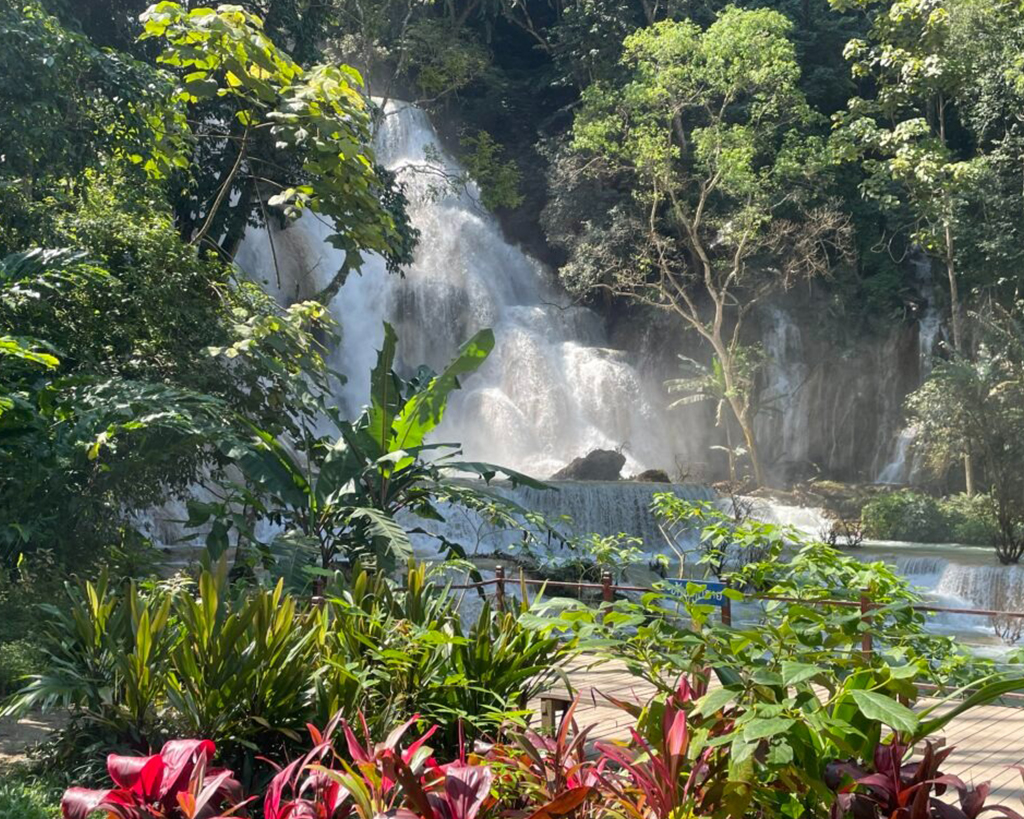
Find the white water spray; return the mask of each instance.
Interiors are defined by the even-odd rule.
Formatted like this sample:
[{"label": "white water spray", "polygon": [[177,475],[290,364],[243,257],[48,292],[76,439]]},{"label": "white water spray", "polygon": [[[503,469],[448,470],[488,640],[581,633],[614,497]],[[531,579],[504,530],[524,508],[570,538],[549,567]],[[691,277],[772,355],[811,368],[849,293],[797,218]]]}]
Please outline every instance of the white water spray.
[{"label": "white water spray", "polygon": [[[402,278],[387,273],[381,259],[369,258],[359,275],[351,275],[330,308],[343,333],[334,365],[351,379],[339,398],[351,415],[368,399],[370,371],[383,336],[382,323],[389,320],[398,331],[400,366],[410,371],[423,362],[438,370],[464,341],[482,327],[494,328],[496,348],[482,369],[464,382],[434,440],[461,441],[468,457],[489,460],[545,478],[574,458],[597,448],[621,449],[627,458],[626,472],[650,468],[673,469],[676,455],[675,441],[685,439],[669,420],[660,386],[644,379],[623,352],[608,348],[599,316],[588,309],[570,304],[566,297],[549,284],[550,275],[537,262],[504,240],[496,220],[481,208],[475,189],[453,191],[448,180],[463,173],[455,160],[438,149],[436,135],[423,111],[401,103],[390,103],[378,139],[378,159],[398,173],[410,200],[410,217],[421,233],[415,261]],[[268,231],[251,231],[236,257],[241,268],[289,301],[314,296],[341,265],[341,254],[324,241],[331,228],[308,214],[283,231],[271,228],[279,266],[275,271]]]}]

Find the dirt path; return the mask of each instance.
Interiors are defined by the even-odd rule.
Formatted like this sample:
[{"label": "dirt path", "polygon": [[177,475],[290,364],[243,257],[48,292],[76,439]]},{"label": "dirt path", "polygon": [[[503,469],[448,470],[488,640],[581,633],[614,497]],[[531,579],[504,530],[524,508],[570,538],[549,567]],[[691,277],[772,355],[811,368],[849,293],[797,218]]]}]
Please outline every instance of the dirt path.
[{"label": "dirt path", "polygon": [[63,725],[66,720],[64,714],[32,714],[17,720],[10,718],[0,719],[0,774],[7,772],[13,766],[27,759],[27,749],[46,738],[49,733]]}]

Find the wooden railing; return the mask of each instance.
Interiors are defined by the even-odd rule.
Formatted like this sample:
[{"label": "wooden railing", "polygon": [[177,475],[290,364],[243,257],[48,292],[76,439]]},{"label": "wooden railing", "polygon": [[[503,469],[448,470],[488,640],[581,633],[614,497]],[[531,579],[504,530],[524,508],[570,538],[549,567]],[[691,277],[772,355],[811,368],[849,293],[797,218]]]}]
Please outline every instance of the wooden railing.
[{"label": "wooden railing", "polygon": [[[616,592],[641,593],[664,591],[649,587],[615,584],[611,572],[603,572],[600,583],[532,579],[521,576],[516,579],[507,578],[504,567],[500,565],[495,568],[495,575],[493,579],[454,585],[450,588],[465,590],[495,587],[495,603],[499,609],[505,610],[507,598],[506,585],[510,583],[536,587],[599,591],[603,602],[613,602]],[[873,602],[866,591],[861,591],[857,600],[831,599],[808,599],[774,595],[744,594],[745,599],[775,602],[789,602],[815,606],[832,606],[852,608],[859,608],[863,622],[870,626],[872,616],[871,612],[878,604]],[[1024,612],[937,606],[925,603],[909,605],[913,611],[933,613],[945,613],[991,617],[1024,618]],[[721,607],[721,623],[728,626],[732,624],[732,601],[726,596]],[[868,659],[873,651],[873,639],[870,631],[866,630],[862,637],[861,651]],[[703,581],[693,580],[697,584]]]}]

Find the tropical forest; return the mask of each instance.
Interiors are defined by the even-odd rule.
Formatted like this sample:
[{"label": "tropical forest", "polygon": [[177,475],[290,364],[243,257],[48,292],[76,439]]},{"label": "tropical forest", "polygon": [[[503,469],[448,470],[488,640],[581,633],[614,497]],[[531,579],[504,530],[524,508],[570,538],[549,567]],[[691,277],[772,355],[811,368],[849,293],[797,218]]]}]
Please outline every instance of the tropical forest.
[{"label": "tropical forest", "polygon": [[1024,816],[1024,5],[1015,0],[19,0],[0,0],[0,819],[968,819]]}]

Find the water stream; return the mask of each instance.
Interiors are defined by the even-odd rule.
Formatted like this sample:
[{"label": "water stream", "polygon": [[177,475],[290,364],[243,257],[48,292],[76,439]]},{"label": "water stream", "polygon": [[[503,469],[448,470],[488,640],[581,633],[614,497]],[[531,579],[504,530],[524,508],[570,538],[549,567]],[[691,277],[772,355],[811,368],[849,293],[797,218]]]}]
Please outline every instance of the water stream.
[{"label": "water stream", "polygon": [[[359,275],[351,275],[330,308],[343,334],[333,364],[350,378],[338,400],[353,415],[368,398],[370,372],[383,336],[383,321],[392,322],[399,336],[399,366],[410,372],[423,362],[439,370],[465,340],[482,327],[493,328],[497,346],[481,370],[462,384],[435,439],[461,441],[468,457],[493,461],[543,478],[594,448],[620,449],[627,458],[626,474],[649,468],[674,469],[678,443],[693,440],[666,411],[667,401],[660,384],[643,376],[624,351],[610,348],[599,315],[575,304],[551,285],[553,277],[536,261],[505,240],[495,219],[480,206],[476,189],[451,185],[463,171],[454,158],[444,153],[425,113],[404,103],[390,103],[378,136],[378,159],[398,173],[410,200],[410,217],[421,233],[415,261],[401,277],[387,273],[380,259],[368,259]],[[324,241],[330,229],[311,214],[284,230],[272,228],[279,266],[275,269],[266,230],[250,231],[237,256],[241,268],[289,301],[313,296],[339,268],[343,255]]]}]

